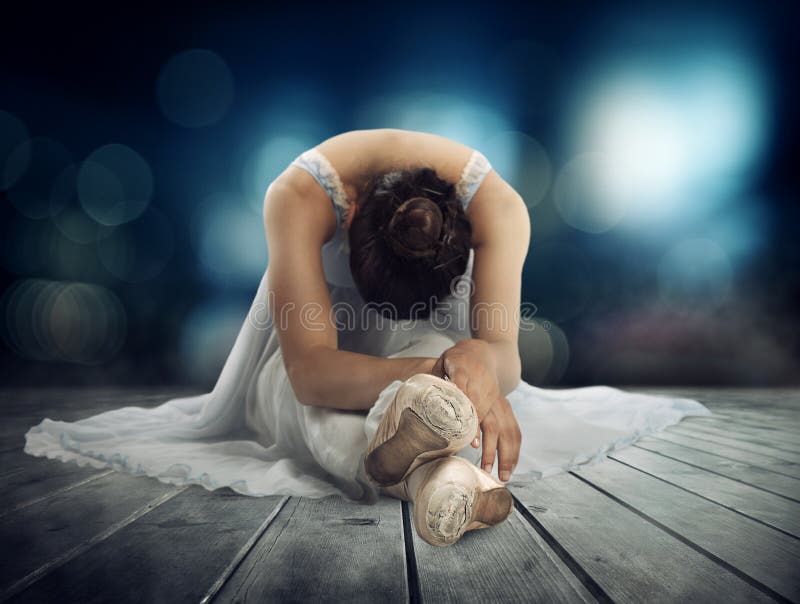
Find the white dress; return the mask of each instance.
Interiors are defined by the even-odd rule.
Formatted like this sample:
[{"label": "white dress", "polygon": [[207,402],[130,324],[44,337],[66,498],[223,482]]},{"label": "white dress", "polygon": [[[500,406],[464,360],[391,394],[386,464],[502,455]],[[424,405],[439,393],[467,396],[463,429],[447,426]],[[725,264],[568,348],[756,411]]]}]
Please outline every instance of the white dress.
[{"label": "white dress", "polygon": [[[26,433],[26,453],[157,478],[161,481],[180,485],[194,483],[209,489],[228,487],[242,494],[257,496],[283,494],[316,498],[334,494],[369,504],[381,495],[363,473],[364,452],[401,381],[387,385],[370,411],[345,411],[300,405],[292,391],[267,305],[266,273],[212,393],[174,399],[155,408],[125,407],[74,422],[45,419]],[[536,479],[603,459],[606,453],[680,421],[684,416],[711,414],[704,406],[693,400],[633,394],[604,386],[553,391],[537,388],[522,381],[508,397],[522,432],[521,455],[511,480],[518,482]],[[436,357],[457,340],[470,336],[467,323],[468,294],[452,294],[446,329],[440,320],[389,323],[391,328],[373,329],[343,324],[339,332],[339,348],[385,357],[421,356]],[[323,265],[333,304],[357,311],[365,307],[349,272],[345,225],[348,203],[341,180],[329,161],[315,147],[300,155],[291,163],[310,172],[331,197],[339,225],[335,235],[323,248]],[[463,170],[455,191],[465,208],[491,167],[487,159],[476,150]],[[480,450],[468,445],[457,454],[477,464],[480,460]],[[466,273],[471,274],[472,255]]]}]

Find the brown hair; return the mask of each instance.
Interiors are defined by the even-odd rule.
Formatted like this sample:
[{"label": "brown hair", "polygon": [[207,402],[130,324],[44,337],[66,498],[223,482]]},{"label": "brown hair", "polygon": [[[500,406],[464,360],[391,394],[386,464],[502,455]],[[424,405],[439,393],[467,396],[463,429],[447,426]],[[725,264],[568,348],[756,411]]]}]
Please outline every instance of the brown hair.
[{"label": "brown hair", "polygon": [[447,296],[454,280],[466,271],[471,243],[471,225],[456,194],[454,185],[442,179],[430,168],[416,168],[375,175],[367,179],[360,195],[356,211],[348,230],[351,274],[364,301],[375,304],[381,313],[394,319],[427,318],[439,299]]}]

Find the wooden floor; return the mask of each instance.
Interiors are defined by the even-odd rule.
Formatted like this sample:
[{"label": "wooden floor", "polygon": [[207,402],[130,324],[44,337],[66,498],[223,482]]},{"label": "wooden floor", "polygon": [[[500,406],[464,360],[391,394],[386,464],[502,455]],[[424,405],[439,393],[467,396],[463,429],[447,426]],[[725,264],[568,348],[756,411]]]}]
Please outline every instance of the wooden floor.
[{"label": "wooden floor", "polygon": [[437,549],[419,540],[409,522],[409,505],[387,497],[371,507],[332,497],[316,500],[284,497],[250,498],[224,490],[209,492],[200,487],[178,488],[153,480],[30,457],[22,452],[23,433],[43,417],[72,420],[127,404],[148,406],[186,391],[1,390],[0,457],[0,600],[28,602],[337,601],[378,602],[543,602],[568,601],[669,602],[799,601],[800,593],[800,390],[668,390],[704,401],[716,414],[711,418],[693,418],[615,454],[601,464],[525,485],[510,483],[516,509],[504,525],[467,534],[454,546]]}]

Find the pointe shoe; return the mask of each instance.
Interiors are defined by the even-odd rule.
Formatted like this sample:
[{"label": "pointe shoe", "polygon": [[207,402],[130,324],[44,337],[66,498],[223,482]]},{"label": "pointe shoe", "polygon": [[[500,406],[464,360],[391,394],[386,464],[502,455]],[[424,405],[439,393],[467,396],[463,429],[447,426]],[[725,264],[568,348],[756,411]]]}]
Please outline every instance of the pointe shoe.
[{"label": "pointe shoe", "polygon": [[418,374],[406,380],[398,390],[394,399],[383,415],[374,438],[366,449],[364,462],[367,473],[380,487],[401,483],[420,465],[434,459],[455,453],[469,444],[478,432],[478,420],[475,408],[466,395],[453,383],[429,374]]},{"label": "pointe shoe", "polygon": [[466,531],[485,528],[499,524],[509,516],[513,508],[513,499],[509,491],[498,481],[486,472],[460,457],[452,456],[429,462],[414,472],[408,482],[408,490],[412,494],[414,503],[414,525],[418,535],[429,544],[436,546],[445,546],[456,543]]}]

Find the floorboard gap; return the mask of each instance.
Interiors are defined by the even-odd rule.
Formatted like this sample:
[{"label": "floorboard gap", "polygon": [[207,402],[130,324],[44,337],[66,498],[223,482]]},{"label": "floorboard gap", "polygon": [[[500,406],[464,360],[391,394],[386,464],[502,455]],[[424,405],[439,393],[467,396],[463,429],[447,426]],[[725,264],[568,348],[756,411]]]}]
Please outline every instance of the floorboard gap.
[{"label": "floorboard gap", "polygon": [[[656,435],[648,435],[649,438],[653,438],[662,442],[668,443],[676,446],[711,455],[734,462],[748,465],[752,467],[797,480],[800,480],[795,476],[781,472],[771,468],[767,468],[738,459],[732,458],[728,456],[715,453],[702,449],[681,443],[679,443],[661,438]],[[787,465],[797,465],[792,462],[788,462],[784,460],[778,460]]]},{"label": "floorboard gap", "polygon": [[255,545],[282,509],[291,498],[290,496],[285,496],[278,502],[270,513],[249,539],[237,553],[215,582],[209,589],[201,600],[201,604],[207,604],[212,601],[228,580],[233,574],[250,551]]},{"label": "floorboard gap", "polygon": [[580,564],[536,518],[531,512],[517,497],[512,495],[515,507],[520,514],[532,527],[552,550],[596,600],[601,603],[614,603],[611,598]]},{"label": "floorboard gap", "polygon": [[125,518],[113,524],[106,529],[58,557],[41,566],[13,584],[6,590],[0,594],[0,602],[5,601],[24,590],[54,570],[76,558],[87,551],[92,547],[174,497],[188,488],[184,486],[167,492],[154,499]]},{"label": "floorboard gap", "polygon": [[422,602],[421,589],[414,548],[413,532],[414,530],[410,516],[409,503],[402,500],[401,505],[406,566],[408,582],[409,601],[413,604],[417,604]]},{"label": "floorboard gap", "polygon": [[[773,495],[790,501],[800,503],[800,500],[765,488],[760,486],[719,472],[663,453],[658,451],[653,450],[638,444],[634,444],[635,447],[686,465],[721,477]],[[749,467],[755,467],[744,462],[740,462]]]},{"label": "floorboard gap", "polygon": [[92,482],[113,473],[115,470],[108,470],[91,476],[79,481],[54,490],[45,494],[27,501],[17,504],[6,510],[0,512],[0,518],[46,500]]},{"label": "floorboard gap", "polygon": [[573,476],[651,524],[724,568],[757,589],[775,600],[788,603],[793,602],[780,594],[699,545],[690,540],[647,514],[641,511],[575,472],[569,472]]},{"label": "floorboard gap", "polygon": [[674,483],[654,474],[620,460],[612,456],[608,457],[615,462],[619,463],[674,487],[688,493],[740,515],[771,529],[779,532],[793,539],[800,540],[800,537],[760,519],[756,518],[737,509],[717,501]]}]

